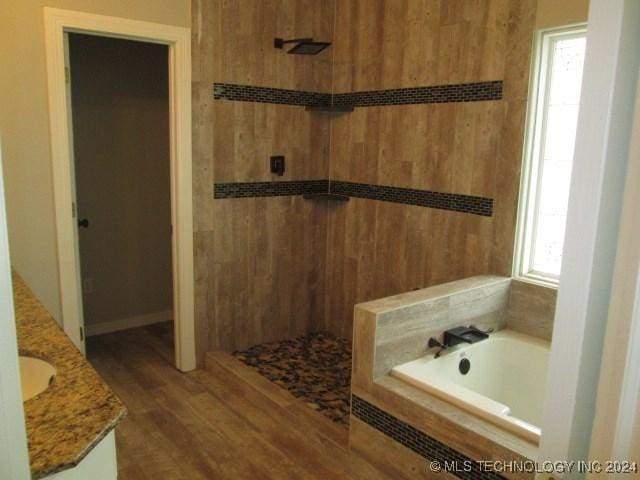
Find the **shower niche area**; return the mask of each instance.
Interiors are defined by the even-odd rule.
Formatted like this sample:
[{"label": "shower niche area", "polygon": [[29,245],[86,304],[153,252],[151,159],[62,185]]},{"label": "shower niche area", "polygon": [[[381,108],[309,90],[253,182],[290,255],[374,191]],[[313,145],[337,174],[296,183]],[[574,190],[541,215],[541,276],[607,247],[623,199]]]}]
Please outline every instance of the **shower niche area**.
[{"label": "shower niche area", "polygon": [[[281,0],[213,1],[192,3],[194,216],[196,265],[196,331],[198,358],[210,351],[228,351],[341,424],[347,425],[354,304],[481,274],[511,275],[531,47],[536,10],[535,0],[427,1],[371,2],[367,0]],[[303,386],[317,384],[310,394]],[[282,158],[274,168],[271,157]]]}]

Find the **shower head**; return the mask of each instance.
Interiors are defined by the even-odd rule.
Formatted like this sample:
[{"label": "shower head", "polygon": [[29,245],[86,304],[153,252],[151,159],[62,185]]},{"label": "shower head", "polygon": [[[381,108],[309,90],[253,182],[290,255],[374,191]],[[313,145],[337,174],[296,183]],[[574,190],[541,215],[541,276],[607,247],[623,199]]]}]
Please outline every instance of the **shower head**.
[{"label": "shower head", "polygon": [[284,48],[284,44],[291,43],[297,44],[293,48],[289,49],[287,53],[291,54],[314,55],[319,53],[332,44],[329,42],[319,42],[315,41],[311,38],[304,38],[288,40],[285,40],[281,38],[274,38],[274,47],[280,49]]},{"label": "shower head", "polygon": [[329,42],[308,41],[299,43],[287,52],[291,54],[315,55],[319,53],[323,50],[332,44]]}]

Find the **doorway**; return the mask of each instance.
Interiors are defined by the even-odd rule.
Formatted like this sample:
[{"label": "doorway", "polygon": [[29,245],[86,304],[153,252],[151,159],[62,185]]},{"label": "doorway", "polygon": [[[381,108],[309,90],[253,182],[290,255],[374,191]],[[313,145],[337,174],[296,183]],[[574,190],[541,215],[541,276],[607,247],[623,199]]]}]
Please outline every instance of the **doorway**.
[{"label": "doorway", "polygon": [[71,115],[79,250],[85,335],[89,337],[159,323],[157,330],[170,333],[173,329],[170,163],[168,64],[168,49],[167,45],[77,33],[66,33],[70,74],[68,80],[71,102]]},{"label": "doorway", "polygon": [[[90,218],[77,216],[74,164],[73,159],[73,131],[71,127],[71,99],[66,80],[70,75],[65,39],[67,34],[81,34],[165,45],[168,54],[169,144],[171,222],[172,296],[175,343],[175,365],[179,370],[188,371],[196,367],[194,319],[193,221],[192,212],[191,118],[191,88],[190,29],[44,7],[51,141],[58,250],[58,257],[63,329],[79,349],[84,352],[85,322],[83,308],[82,275],[80,261],[78,222]],[[89,281],[86,286],[90,289],[97,287]]]}]

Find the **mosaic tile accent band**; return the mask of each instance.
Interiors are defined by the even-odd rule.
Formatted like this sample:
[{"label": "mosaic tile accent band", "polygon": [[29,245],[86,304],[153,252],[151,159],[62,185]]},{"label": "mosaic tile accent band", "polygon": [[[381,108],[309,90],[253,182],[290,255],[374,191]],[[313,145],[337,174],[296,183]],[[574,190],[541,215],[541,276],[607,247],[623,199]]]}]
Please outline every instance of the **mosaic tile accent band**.
[{"label": "mosaic tile accent band", "polygon": [[[362,399],[352,394],[351,411],[354,416],[429,461],[438,461],[442,467],[447,463],[455,462],[459,467],[458,471],[449,473],[464,480],[501,480],[506,478],[494,472],[482,470],[477,463],[468,457],[397,418]],[[425,463],[425,469],[429,467]]]},{"label": "mosaic tile accent band", "polygon": [[477,83],[441,85],[421,87],[345,93],[333,94],[332,99],[333,105],[340,106],[366,107],[377,106],[415,104],[448,103],[459,102],[493,101],[502,99],[503,81],[490,81]]},{"label": "mosaic tile accent band", "polygon": [[405,188],[337,181],[331,180],[330,185],[330,192],[343,195],[418,206],[455,211],[484,216],[492,216],[493,206],[493,199],[466,195]]},{"label": "mosaic tile accent band", "polygon": [[363,107],[415,104],[466,102],[502,100],[503,81],[488,81],[475,83],[443,85],[371,91],[352,92],[336,94],[291,90],[235,84],[214,83],[214,99],[250,102],[307,106],[314,107],[322,106]]},{"label": "mosaic tile accent band", "polygon": [[329,184],[328,180],[309,180],[307,181],[290,181],[256,182],[218,183],[214,184],[214,198],[218,199],[233,198],[264,197],[287,196],[320,193],[327,193]]},{"label": "mosaic tile accent band", "polygon": [[320,180],[303,181],[248,182],[226,183],[214,183],[214,199],[264,197],[299,195],[323,193],[333,193],[348,196],[446,210],[484,216],[492,216],[493,208],[493,199],[481,197],[406,188],[338,181]]},{"label": "mosaic tile accent band", "polygon": [[264,103],[280,104],[306,106],[322,106],[331,104],[331,94],[314,92],[292,90],[264,87],[245,85],[218,83],[214,83],[214,100],[225,100]]}]

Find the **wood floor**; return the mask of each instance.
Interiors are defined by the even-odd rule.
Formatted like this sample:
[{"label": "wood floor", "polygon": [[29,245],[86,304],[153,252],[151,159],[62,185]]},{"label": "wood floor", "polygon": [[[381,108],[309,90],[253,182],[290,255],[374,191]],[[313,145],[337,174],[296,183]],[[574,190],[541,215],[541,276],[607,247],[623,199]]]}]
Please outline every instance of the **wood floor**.
[{"label": "wood floor", "polygon": [[389,478],[357,455],[348,451],[348,430],[326,418],[237,360],[224,353],[210,353],[207,357],[207,368],[186,374],[179,373],[171,364],[173,354],[169,323],[88,338],[87,346],[89,360],[128,407],[129,415],[116,429],[119,480],[279,479],[337,479],[372,480]]}]

